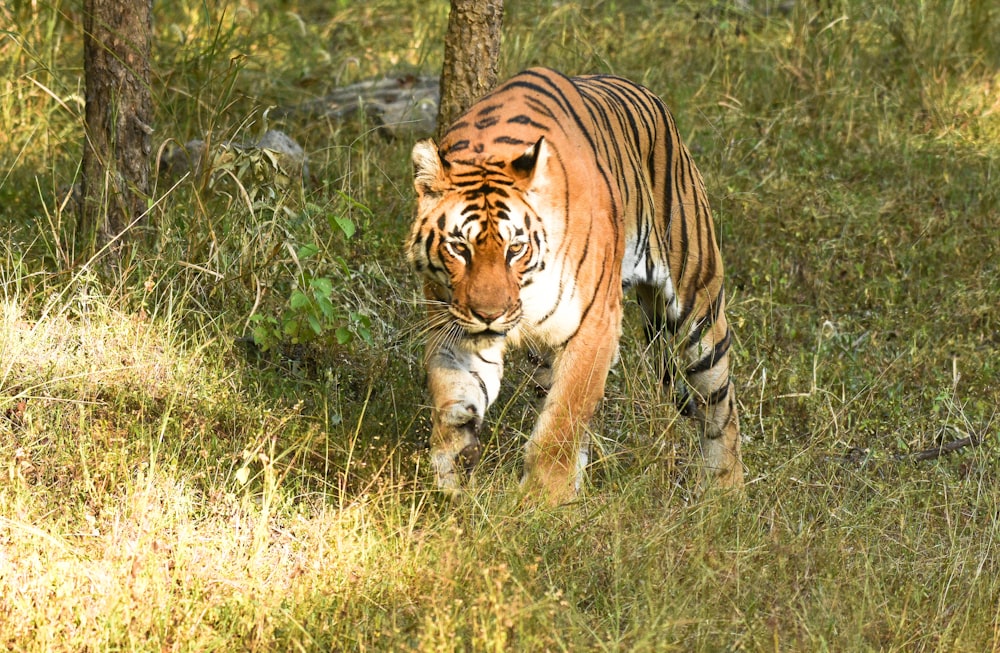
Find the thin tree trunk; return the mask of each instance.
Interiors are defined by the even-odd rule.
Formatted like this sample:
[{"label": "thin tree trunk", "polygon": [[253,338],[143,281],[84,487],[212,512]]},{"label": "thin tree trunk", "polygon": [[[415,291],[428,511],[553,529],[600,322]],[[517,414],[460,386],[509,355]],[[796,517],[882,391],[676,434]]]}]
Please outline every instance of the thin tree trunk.
[{"label": "thin tree trunk", "polygon": [[437,125],[437,135],[439,139],[456,119],[473,104],[475,100],[488,92],[496,85],[500,47],[503,7],[503,0],[452,0],[445,43],[444,61],[441,78],[441,95]]},{"label": "thin tree trunk", "polygon": [[150,85],[150,57],[152,18],[152,0],[84,0],[84,66],[86,83],[85,138],[83,157],[83,205],[77,231],[78,255],[87,256],[113,242],[119,246],[129,237],[126,231],[132,223],[142,219],[147,208],[152,112]]}]

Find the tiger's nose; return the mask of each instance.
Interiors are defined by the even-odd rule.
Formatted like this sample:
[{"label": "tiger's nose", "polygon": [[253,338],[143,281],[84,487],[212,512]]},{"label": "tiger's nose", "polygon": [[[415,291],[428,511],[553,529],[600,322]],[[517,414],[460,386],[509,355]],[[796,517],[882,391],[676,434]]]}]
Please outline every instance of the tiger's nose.
[{"label": "tiger's nose", "polygon": [[474,317],[485,324],[489,324],[501,317],[504,313],[503,309],[489,308],[478,308],[474,309],[470,309],[470,311]]}]

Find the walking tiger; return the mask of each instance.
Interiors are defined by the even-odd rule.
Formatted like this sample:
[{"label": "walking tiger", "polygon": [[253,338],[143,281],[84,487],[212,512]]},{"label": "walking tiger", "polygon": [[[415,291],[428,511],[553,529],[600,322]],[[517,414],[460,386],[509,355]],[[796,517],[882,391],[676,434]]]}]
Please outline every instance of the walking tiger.
[{"label": "walking tiger", "polygon": [[408,261],[422,277],[428,306],[425,362],[432,405],[431,461],[439,488],[458,492],[464,473],[480,459],[479,432],[488,408],[498,396],[507,348],[526,345],[543,360],[535,381],[548,392],[525,448],[524,488],[556,504],[572,499],[580,489],[589,453],[588,422],[602,397],[609,369],[617,359],[625,291],[634,288],[645,319],[646,333],[663,357],[664,384],[676,386],[681,410],[700,421],[706,485],[742,487],[743,479],[736,397],[729,373],[730,328],[726,318],[722,263],[703,180],[679,136],[671,114],[657,96],[635,83],[610,75],[568,77],[549,69],[535,68],[516,75],[473,105],[446,133],[439,143],[423,139],[412,148],[418,209],[406,246]]}]

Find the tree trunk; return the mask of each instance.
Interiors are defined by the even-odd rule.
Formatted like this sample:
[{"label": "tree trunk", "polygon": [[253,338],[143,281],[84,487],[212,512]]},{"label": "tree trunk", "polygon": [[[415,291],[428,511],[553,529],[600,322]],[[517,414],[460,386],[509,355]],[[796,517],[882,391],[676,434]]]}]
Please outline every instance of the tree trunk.
[{"label": "tree trunk", "polygon": [[152,16],[152,0],[84,0],[84,65],[86,89],[85,130],[86,135],[83,156],[83,204],[77,230],[78,255],[89,257],[97,249],[114,244],[117,251],[126,239],[128,227],[143,220],[147,208],[152,112],[150,85],[150,59]]},{"label": "tree trunk", "polygon": [[480,97],[492,89],[496,85],[500,46],[503,9],[503,0],[452,0],[445,43],[444,62],[441,77],[441,95],[437,125],[437,135],[439,140],[454,121]]}]

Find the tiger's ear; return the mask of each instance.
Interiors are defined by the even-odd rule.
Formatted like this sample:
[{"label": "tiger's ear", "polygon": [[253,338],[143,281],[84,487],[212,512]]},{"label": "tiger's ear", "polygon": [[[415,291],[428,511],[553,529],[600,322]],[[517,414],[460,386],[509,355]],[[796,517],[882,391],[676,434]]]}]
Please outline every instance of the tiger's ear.
[{"label": "tiger's ear", "polygon": [[444,177],[444,170],[447,164],[442,161],[437,146],[431,138],[419,140],[414,146],[411,154],[414,170],[414,186],[419,199],[429,194],[438,194],[435,188],[439,188]]},{"label": "tiger's ear", "polygon": [[522,154],[511,162],[511,169],[518,180],[528,186],[533,186],[537,185],[539,175],[545,168],[548,156],[548,147],[544,137],[540,137],[536,143],[531,146]]}]

